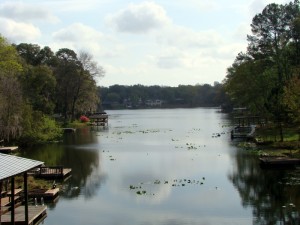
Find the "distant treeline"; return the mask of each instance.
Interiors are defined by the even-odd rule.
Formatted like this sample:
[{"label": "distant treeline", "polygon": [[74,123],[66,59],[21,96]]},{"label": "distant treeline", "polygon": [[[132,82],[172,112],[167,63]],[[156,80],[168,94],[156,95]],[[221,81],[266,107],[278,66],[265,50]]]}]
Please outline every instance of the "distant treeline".
[{"label": "distant treeline", "polygon": [[104,109],[136,108],[162,108],[185,107],[216,107],[222,105],[228,101],[222,84],[216,82],[213,86],[208,84],[200,85],[179,85],[178,87],[158,86],[157,85],[153,86],[133,85],[134,86],[115,85],[108,87],[102,87],[99,89],[100,93],[100,97],[102,101],[102,105]]}]

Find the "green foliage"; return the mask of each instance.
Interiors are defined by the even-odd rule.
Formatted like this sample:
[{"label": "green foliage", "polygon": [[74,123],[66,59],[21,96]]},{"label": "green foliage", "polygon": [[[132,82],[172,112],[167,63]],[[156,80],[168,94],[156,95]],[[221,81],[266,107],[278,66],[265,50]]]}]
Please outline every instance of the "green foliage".
[{"label": "green foliage", "polygon": [[251,26],[252,30],[252,35],[248,35],[248,48],[246,53],[241,53],[237,56],[233,65],[228,69],[225,81],[225,86],[226,90],[236,105],[246,107],[253,113],[266,117],[276,123],[279,130],[281,140],[283,141],[283,124],[291,121],[291,116],[297,114],[297,110],[294,106],[299,102],[299,96],[294,93],[297,89],[290,84],[295,82],[293,77],[299,77],[299,58],[300,54],[299,23],[300,14],[299,1],[297,0],[286,5],[270,4],[265,7],[262,12],[258,14],[253,18]]},{"label": "green foliage", "polygon": [[0,35],[0,76],[10,76],[15,75],[20,72],[22,71],[22,66],[20,62],[20,59],[14,47],[7,42],[7,40]]},{"label": "green foliage", "polygon": [[53,74],[53,72],[48,66],[44,65],[34,66],[28,66],[25,73],[20,77],[21,83],[22,81],[24,93],[31,104],[34,110],[39,110],[46,114],[51,115],[53,112],[55,106],[54,102],[55,88],[56,84],[56,80]]},{"label": "green foliage", "polygon": [[180,85],[177,87],[157,86],[151,86],[135,85],[131,86],[113,85],[108,88],[102,87],[98,92],[101,97],[102,101],[106,107],[119,108],[126,107],[126,104],[136,108],[142,108],[147,107],[146,102],[148,100],[163,100],[163,107],[214,107],[219,106],[227,101],[225,92],[222,85],[217,83],[213,86],[208,84],[191,86],[193,85]]},{"label": "green foliage", "polygon": [[40,112],[34,111],[32,111],[31,107],[27,105],[25,109],[24,110],[23,116],[24,120],[23,121],[23,128],[24,130],[22,135],[19,139],[20,143],[23,145],[32,145],[45,143],[59,140],[61,138],[62,134],[62,130],[54,120]]},{"label": "green foliage", "polygon": [[300,78],[295,76],[290,81],[284,88],[284,95],[283,102],[288,109],[290,117],[291,117],[294,122],[299,124],[300,122]]}]

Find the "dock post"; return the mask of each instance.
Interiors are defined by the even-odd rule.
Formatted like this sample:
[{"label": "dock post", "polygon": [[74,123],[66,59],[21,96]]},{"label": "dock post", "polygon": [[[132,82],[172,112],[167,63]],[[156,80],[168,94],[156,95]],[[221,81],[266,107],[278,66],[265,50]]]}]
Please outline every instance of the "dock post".
[{"label": "dock post", "polygon": [[14,190],[15,186],[14,188],[15,184],[15,180],[13,176],[11,179],[11,224],[14,225],[15,225],[15,188]]},{"label": "dock post", "polygon": [[24,190],[25,206],[25,223],[27,224],[29,223],[28,210],[28,189],[27,184],[28,186],[27,181],[27,172],[25,172],[24,175],[23,180],[24,178]]},{"label": "dock post", "polygon": [[1,220],[2,216],[2,211],[1,210],[2,210],[1,206],[2,192],[2,181],[0,181],[0,224],[1,225],[2,218]]}]

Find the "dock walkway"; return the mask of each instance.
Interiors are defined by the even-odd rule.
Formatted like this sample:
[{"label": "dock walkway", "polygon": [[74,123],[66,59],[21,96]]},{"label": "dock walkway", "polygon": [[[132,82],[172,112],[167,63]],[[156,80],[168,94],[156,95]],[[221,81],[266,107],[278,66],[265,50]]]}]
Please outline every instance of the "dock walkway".
[{"label": "dock walkway", "polygon": [[[15,225],[29,225],[38,224],[44,220],[47,216],[47,215],[46,211],[47,207],[42,205],[43,206],[28,206],[28,224],[26,224],[25,219],[25,206],[20,206],[16,208],[15,209]],[[1,225],[10,225],[11,223],[11,213],[10,211],[1,215]]]},{"label": "dock walkway", "polygon": [[5,147],[4,146],[0,147],[0,153],[11,153],[16,151],[17,149],[18,151],[18,146],[9,146]]},{"label": "dock walkway", "polygon": [[91,120],[93,125],[98,126],[100,126],[104,127],[108,126],[108,115],[104,112],[100,113],[96,113],[92,115],[89,117]]},{"label": "dock walkway", "polygon": [[254,137],[255,129],[256,131],[256,127],[255,125],[252,125],[248,126],[238,126],[234,127],[234,128],[231,132],[231,139],[239,138],[243,138],[250,139]]},{"label": "dock walkway", "polygon": [[72,169],[70,168],[65,168],[62,166],[51,166],[47,167],[42,167],[37,170],[31,171],[30,170],[30,174],[31,174],[38,178],[51,179],[65,179],[71,176],[71,173]]},{"label": "dock walkway", "polygon": [[54,188],[52,189],[35,189],[28,191],[28,197],[31,198],[43,198],[45,200],[55,200],[58,196],[59,192],[59,188]]},{"label": "dock walkway", "polygon": [[260,158],[259,158],[261,166],[265,168],[270,167],[292,167],[299,166],[300,164],[300,159],[296,158],[284,157],[262,157]]}]

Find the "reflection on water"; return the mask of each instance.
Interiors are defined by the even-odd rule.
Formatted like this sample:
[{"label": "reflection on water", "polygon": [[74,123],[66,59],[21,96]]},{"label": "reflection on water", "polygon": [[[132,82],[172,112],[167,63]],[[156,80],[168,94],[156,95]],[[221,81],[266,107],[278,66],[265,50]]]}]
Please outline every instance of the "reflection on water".
[{"label": "reflection on water", "polygon": [[299,186],[285,186],[287,176],[294,171],[269,171],[260,169],[256,158],[237,148],[230,140],[228,121],[226,115],[218,113],[215,109],[172,109],[170,110],[132,110],[108,111],[109,117],[109,125],[107,129],[99,128],[95,129],[85,128],[67,135],[62,143],[45,146],[23,152],[24,157],[33,158],[43,161],[48,165],[62,165],[72,168],[72,178],[66,182],[59,202],[49,210],[47,218],[43,224],[49,225],[64,224],[126,224],[130,225],[141,224],[149,225],[186,224],[297,224],[299,216]]}]

